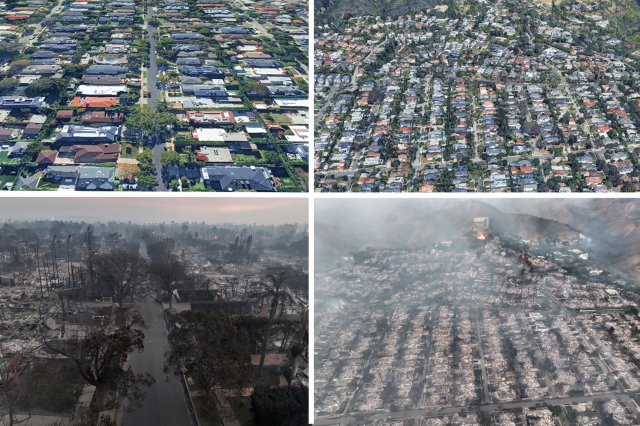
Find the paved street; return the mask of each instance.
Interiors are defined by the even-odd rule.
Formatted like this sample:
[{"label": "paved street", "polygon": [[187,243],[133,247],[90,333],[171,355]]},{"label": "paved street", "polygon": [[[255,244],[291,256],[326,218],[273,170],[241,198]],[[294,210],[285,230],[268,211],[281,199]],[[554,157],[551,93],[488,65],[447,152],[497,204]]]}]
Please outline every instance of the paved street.
[{"label": "paved street", "polygon": [[427,410],[406,410],[390,413],[391,412],[353,414],[347,417],[331,418],[316,418],[313,425],[345,425],[354,421],[370,421],[382,419],[393,419],[416,418],[417,416],[432,417],[437,415],[459,413],[464,411],[471,412],[479,408],[486,412],[492,412],[501,409],[512,409],[535,406],[538,403],[545,403],[548,405],[558,405],[587,402],[598,400],[621,399],[631,408],[635,416],[639,414],[636,406],[628,395],[624,394],[610,394],[605,394],[589,396],[582,396],[541,400],[534,400],[515,402],[494,403],[479,406],[455,407]]},{"label": "paved street", "polygon": [[147,392],[147,397],[142,408],[138,409],[132,413],[124,413],[122,419],[126,425],[145,426],[191,426],[182,386],[172,375],[167,383],[167,376],[163,373],[164,355],[168,348],[167,336],[162,311],[160,305],[154,301],[153,297],[149,296],[136,304],[149,328],[145,330],[145,349],[143,353],[136,353],[129,357],[129,363],[136,373],[149,373],[155,378],[156,382]]},{"label": "paved street", "polygon": [[155,155],[153,159],[153,162],[156,167],[156,184],[155,191],[168,191],[169,189],[166,182],[164,181],[162,173],[163,171],[163,166],[161,163],[161,155],[164,151],[165,143],[157,143],[151,148]]},{"label": "paved street", "polygon": [[32,43],[42,31],[42,21],[50,18],[54,14],[60,12],[62,5],[62,0],[58,0],[57,4],[51,10],[45,17],[43,20],[36,23],[32,26],[36,29],[29,34],[31,35],[21,37],[18,43],[26,44],[31,46]]},{"label": "paved street", "polygon": [[333,96],[334,98],[337,88],[338,87],[332,86],[331,89],[330,93],[325,97],[325,102],[321,109],[320,109],[316,115],[315,123],[314,124],[315,126],[319,126],[324,116],[325,111],[328,107],[334,103],[333,100]]},{"label": "paved street", "polygon": [[156,76],[158,72],[156,61],[157,56],[156,47],[156,41],[152,34],[154,28],[150,26],[148,22],[153,16],[153,6],[148,6],[147,13],[147,26],[146,26],[149,36],[150,49],[149,60],[149,67],[147,70],[147,90],[151,92],[151,96],[148,100],[148,105],[153,108],[155,108],[159,97],[159,91],[156,86]]},{"label": "paved street", "polygon": [[[147,29],[149,36],[150,49],[149,62],[149,66],[147,70],[147,89],[152,95],[148,99],[148,104],[151,108],[156,109],[157,103],[160,99],[160,91],[157,87],[156,78],[158,71],[156,60],[157,56],[156,47],[156,41],[152,34],[153,32],[153,27],[149,25],[148,21],[153,17],[153,6],[149,6],[147,10]],[[162,176],[163,166],[160,161],[161,154],[164,152],[164,143],[156,143],[151,147],[155,155],[153,162],[156,167],[156,185],[154,188],[155,191],[168,191],[169,189]]]}]

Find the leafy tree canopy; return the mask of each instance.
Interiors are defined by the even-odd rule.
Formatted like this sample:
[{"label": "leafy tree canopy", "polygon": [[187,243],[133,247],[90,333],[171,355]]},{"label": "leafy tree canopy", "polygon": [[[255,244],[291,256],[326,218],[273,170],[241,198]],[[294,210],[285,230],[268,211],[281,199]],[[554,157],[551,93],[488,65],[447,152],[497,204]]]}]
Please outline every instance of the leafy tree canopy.
[{"label": "leafy tree canopy", "polygon": [[140,130],[148,134],[161,131],[168,125],[172,125],[176,123],[176,119],[175,115],[167,112],[157,112],[149,108],[143,108],[135,111],[128,115],[125,121],[127,127],[136,130]]}]

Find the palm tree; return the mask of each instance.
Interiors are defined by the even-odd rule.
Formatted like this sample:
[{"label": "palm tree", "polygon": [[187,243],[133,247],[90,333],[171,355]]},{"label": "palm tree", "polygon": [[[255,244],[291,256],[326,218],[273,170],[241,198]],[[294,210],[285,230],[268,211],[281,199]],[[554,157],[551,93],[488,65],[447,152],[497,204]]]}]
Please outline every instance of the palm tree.
[{"label": "palm tree", "polygon": [[286,283],[291,277],[286,270],[282,270],[273,273],[267,274],[264,281],[258,283],[264,288],[261,292],[254,295],[253,298],[262,300],[271,298],[269,317],[263,340],[261,357],[259,366],[255,376],[261,377],[263,367],[269,342],[272,324],[279,307],[282,306],[282,313],[286,305],[293,303],[295,300],[290,291]]}]

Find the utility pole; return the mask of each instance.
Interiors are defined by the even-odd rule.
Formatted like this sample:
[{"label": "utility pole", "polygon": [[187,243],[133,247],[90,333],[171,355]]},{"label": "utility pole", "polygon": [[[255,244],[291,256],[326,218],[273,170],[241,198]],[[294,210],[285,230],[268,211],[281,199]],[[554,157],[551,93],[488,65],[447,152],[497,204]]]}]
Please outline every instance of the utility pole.
[{"label": "utility pole", "polygon": [[50,296],[51,279],[46,251],[44,254],[44,263],[46,270],[45,279],[47,284],[48,290],[48,295]]},{"label": "utility pole", "polygon": [[56,281],[56,285],[58,284],[57,279],[57,261],[55,248],[55,244],[57,236],[58,235],[54,235],[52,242],[52,260],[53,264],[52,266],[54,277]]},{"label": "utility pole", "polygon": [[71,269],[69,253],[69,246],[71,235],[68,235],[67,242],[67,255],[68,273],[69,283],[69,287],[71,287]]},{"label": "utility pole", "polygon": [[88,263],[90,278],[91,285],[93,289],[94,281],[93,258],[93,250],[92,246],[93,240],[93,229],[92,225],[88,225],[85,237],[87,242],[88,248]]},{"label": "utility pole", "polygon": [[41,297],[44,298],[43,291],[43,286],[42,281],[41,272],[39,264],[39,247],[37,239],[36,241],[36,260],[39,278],[40,288],[41,293]]}]

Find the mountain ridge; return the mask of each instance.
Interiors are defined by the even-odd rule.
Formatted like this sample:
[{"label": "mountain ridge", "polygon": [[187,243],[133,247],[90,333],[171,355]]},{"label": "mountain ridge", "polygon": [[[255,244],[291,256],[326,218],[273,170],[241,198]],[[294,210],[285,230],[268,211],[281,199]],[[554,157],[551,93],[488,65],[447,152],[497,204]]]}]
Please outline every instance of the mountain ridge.
[{"label": "mountain ridge", "polygon": [[[549,238],[574,238],[581,234],[593,240],[587,245],[595,264],[615,268],[615,272],[630,276],[640,275],[640,200],[627,199],[541,200],[535,200],[519,205],[509,200],[515,208],[507,208],[508,213],[504,213],[499,206],[507,201],[489,204],[478,200],[444,200],[422,207],[422,201],[408,200],[385,212],[379,211],[379,219],[368,222],[360,228],[354,222],[348,229],[340,228],[341,237],[336,241],[347,241],[336,245],[332,225],[324,224],[321,232],[316,232],[316,252],[322,254],[326,260],[340,256],[347,256],[358,250],[390,248],[394,249],[427,247],[445,240],[454,240],[463,236],[462,228],[474,217],[491,217],[491,228],[499,234],[515,236],[521,239],[542,240]],[[322,247],[331,245],[330,252]],[[379,229],[374,229],[373,222]]]}]

